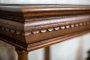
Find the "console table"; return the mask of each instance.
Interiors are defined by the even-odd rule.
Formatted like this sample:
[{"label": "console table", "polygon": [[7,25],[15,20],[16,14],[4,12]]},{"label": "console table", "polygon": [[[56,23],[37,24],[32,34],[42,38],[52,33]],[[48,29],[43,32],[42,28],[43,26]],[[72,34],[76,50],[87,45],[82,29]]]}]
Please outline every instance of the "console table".
[{"label": "console table", "polygon": [[35,50],[36,49],[38,49],[44,47],[45,49],[45,60],[50,60],[50,53],[49,55],[50,51],[49,46],[53,44],[54,44],[65,41],[65,40],[75,37],[80,36],[82,35],[90,32],[90,6],[80,5],[82,6],[74,5],[40,5],[36,4],[35,6],[35,4],[29,5],[22,5],[24,4],[20,5],[18,4],[14,5],[15,4],[11,5],[1,5],[0,8],[0,40],[1,40],[16,47],[16,50],[18,54],[18,60],[28,60],[28,56],[27,58],[28,52]]}]

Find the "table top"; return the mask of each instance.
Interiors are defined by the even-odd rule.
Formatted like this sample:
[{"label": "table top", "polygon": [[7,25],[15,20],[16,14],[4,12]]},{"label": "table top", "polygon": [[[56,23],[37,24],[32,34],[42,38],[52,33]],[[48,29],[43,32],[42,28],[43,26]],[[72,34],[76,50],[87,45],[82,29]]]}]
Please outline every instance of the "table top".
[{"label": "table top", "polygon": [[23,11],[21,12],[34,11],[44,11],[57,10],[78,10],[83,9],[81,10],[85,9],[83,10],[87,9],[90,9],[90,5],[72,5],[66,4],[68,5],[64,4],[66,5],[62,4],[61,5],[59,4],[0,4],[0,10],[11,11],[15,12],[19,12]]},{"label": "table top", "polygon": [[90,6],[83,6],[67,5],[32,5],[28,6],[30,5],[26,5],[20,6],[22,5],[13,6],[7,5],[9,6],[0,6],[0,40],[4,41],[13,45],[22,49],[27,50],[25,51],[30,51],[34,50],[38,48],[49,46],[51,45],[59,42],[64,41],[73,37],[75,37],[86,33],[90,31]]}]

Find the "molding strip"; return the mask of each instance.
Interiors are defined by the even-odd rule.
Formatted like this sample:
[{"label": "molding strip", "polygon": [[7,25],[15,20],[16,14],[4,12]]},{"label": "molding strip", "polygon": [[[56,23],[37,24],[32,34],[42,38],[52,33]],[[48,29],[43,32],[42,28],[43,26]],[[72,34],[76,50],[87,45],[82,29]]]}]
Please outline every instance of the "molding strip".
[{"label": "molding strip", "polygon": [[[30,6],[18,6],[18,8],[12,7],[13,6],[7,7],[9,6],[4,6],[0,7],[1,8],[0,11],[0,40],[1,38],[3,42],[4,41],[27,51],[31,51],[36,49],[44,47],[49,46],[56,43],[67,40],[68,39],[84,34],[90,32],[90,7],[88,6],[73,6],[69,5],[67,6],[63,5],[65,6],[59,5],[32,5]],[[11,9],[8,9],[9,8]]]}]

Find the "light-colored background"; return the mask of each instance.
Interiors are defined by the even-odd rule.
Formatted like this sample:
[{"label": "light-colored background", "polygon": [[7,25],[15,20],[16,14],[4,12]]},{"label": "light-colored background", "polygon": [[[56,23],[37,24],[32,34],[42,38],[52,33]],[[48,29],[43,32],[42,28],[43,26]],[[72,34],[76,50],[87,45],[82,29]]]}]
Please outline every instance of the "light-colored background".
[{"label": "light-colored background", "polygon": [[[90,33],[87,34],[79,37],[74,38],[64,42],[56,44],[51,46],[51,60],[85,60],[85,59],[87,56],[86,52],[90,49]],[[69,4],[84,5],[90,5],[90,0],[0,0],[0,3],[13,4],[17,4],[15,3],[22,4],[27,4],[25,3],[29,4],[31,3],[32,4]],[[14,47],[4,42],[0,41],[0,60],[17,60],[17,54],[14,49]],[[43,48],[30,52],[28,56],[29,60],[45,60],[43,59],[44,57],[43,52],[44,54],[44,48]]]},{"label": "light-colored background", "polygon": [[80,5],[81,4],[86,5],[90,5],[90,0],[0,0],[0,3],[4,3],[13,4],[18,4],[16,3],[21,4],[79,4]]}]

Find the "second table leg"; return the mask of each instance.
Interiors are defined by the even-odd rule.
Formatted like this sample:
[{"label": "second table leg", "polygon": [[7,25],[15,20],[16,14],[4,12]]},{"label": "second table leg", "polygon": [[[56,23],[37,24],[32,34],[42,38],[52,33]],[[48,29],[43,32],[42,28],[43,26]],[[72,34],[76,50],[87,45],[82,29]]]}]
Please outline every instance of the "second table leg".
[{"label": "second table leg", "polygon": [[50,60],[50,47],[46,47],[45,50],[45,54],[44,52],[45,56],[45,60]]}]

